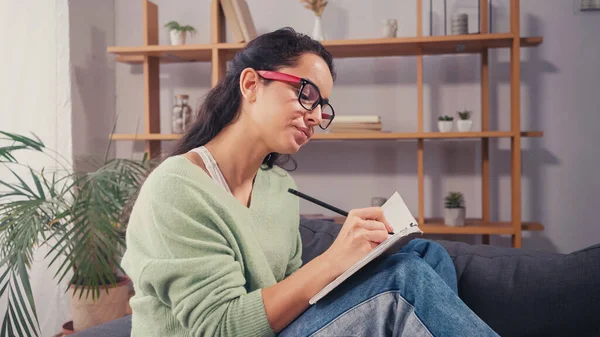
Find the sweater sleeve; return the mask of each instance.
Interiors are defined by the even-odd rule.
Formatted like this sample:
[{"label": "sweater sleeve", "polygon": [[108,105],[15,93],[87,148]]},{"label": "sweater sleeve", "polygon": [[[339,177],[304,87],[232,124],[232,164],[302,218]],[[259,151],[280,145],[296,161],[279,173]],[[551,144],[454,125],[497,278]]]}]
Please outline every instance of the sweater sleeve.
[{"label": "sweater sleeve", "polygon": [[168,185],[178,187],[150,188],[141,203],[145,235],[155,236],[152,242],[159,242],[153,247],[146,247],[143,251],[152,251],[151,257],[145,256],[141,259],[146,263],[139,274],[138,283],[144,292],[156,297],[172,310],[173,314],[182,326],[189,330],[192,336],[273,336],[274,333],[268,322],[260,289],[247,293],[245,286],[245,280],[240,263],[234,259],[234,252],[216,224],[216,212],[204,200],[198,200],[198,194],[192,192],[185,183]]}]

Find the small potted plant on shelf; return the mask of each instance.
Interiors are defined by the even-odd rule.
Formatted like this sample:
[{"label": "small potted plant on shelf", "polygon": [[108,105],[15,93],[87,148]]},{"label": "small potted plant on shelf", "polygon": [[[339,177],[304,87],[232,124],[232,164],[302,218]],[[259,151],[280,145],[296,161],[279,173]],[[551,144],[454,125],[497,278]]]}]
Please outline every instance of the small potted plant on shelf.
[{"label": "small potted plant on shelf", "polygon": [[182,45],[186,43],[186,36],[188,32],[192,35],[196,33],[195,28],[189,25],[181,25],[175,21],[170,21],[164,26],[169,30],[170,34],[170,41],[172,45]]},{"label": "small potted plant on shelf", "polygon": [[449,132],[452,130],[453,118],[452,116],[444,115],[443,115],[438,118],[438,128],[440,132]]},{"label": "small potted plant on shelf", "polygon": [[463,110],[465,111],[458,111],[459,120],[457,122],[457,128],[459,132],[467,132],[471,131],[472,125],[472,120],[470,119],[471,113],[471,111],[467,110]]},{"label": "small potted plant on shelf", "polygon": [[445,198],[444,219],[445,225],[452,226],[464,226],[466,209],[465,210],[464,198],[461,192],[450,192]]}]

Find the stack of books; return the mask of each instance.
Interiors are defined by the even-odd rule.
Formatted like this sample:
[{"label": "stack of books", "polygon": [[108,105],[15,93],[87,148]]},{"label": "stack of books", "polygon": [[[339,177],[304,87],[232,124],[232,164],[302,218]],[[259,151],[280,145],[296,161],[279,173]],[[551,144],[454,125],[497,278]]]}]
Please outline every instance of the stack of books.
[{"label": "stack of books", "polygon": [[256,29],[249,9],[246,0],[219,0],[224,14],[227,26],[231,32],[234,42],[248,42],[256,37],[257,35]]},{"label": "stack of books", "polygon": [[369,132],[382,132],[382,124],[380,116],[372,115],[357,115],[353,116],[336,116],[329,127],[331,133],[346,133]]}]

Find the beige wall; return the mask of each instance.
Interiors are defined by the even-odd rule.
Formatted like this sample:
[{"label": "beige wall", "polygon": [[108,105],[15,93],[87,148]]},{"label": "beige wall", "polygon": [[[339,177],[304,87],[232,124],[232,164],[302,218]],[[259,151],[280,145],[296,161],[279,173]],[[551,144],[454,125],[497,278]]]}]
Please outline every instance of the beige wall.
[{"label": "beige wall", "polygon": [[[600,135],[596,130],[599,120],[597,92],[599,85],[600,23],[597,13],[578,13],[573,2],[562,0],[521,0],[521,26],[523,35],[543,35],[544,41],[540,47],[522,51],[522,128],[545,131],[544,139],[523,140],[523,220],[543,221],[547,231],[525,235],[524,247],[563,251],[570,251],[599,241],[600,231],[594,209],[600,187],[594,171],[600,157],[597,146]],[[372,196],[389,196],[397,189],[416,214],[417,208],[416,141],[372,141],[338,142],[309,143],[297,156],[299,167],[293,174],[301,190],[346,209],[368,206]],[[336,59],[338,78],[331,98],[338,114],[381,114],[386,128],[397,131],[415,131],[417,127],[416,112],[416,57],[392,57],[388,58]],[[465,193],[469,217],[480,217],[480,196],[479,141],[426,141],[425,216],[441,216],[445,192],[454,189]],[[466,108],[474,110],[474,124],[480,125],[479,59],[475,56],[431,56],[425,58],[425,129],[435,131],[435,118],[441,114],[453,114],[456,110]],[[384,0],[373,2],[332,0],[324,12],[324,27],[328,38],[337,39],[374,37],[380,35],[382,19],[395,18],[399,20],[398,36],[412,36],[416,34],[415,2]],[[162,132],[170,132],[169,115],[173,94],[188,93],[194,105],[210,87],[210,65],[203,63],[161,66],[161,92]],[[248,0],[259,34],[288,25],[306,34],[312,31],[313,16],[297,1]],[[118,64],[116,73],[118,132],[135,132],[138,120],[142,129],[143,100],[141,67]],[[492,214],[495,219],[506,220],[510,218],[510,147],[507,139],[491,141],[492,183]],[[509,55],[506,49],[490,54],[492,129],[508,130],[509,126]],[[172,19],[194,25],[199,32],[189,43],[205,43],[210,42],[208,0],[181,1],[158,1],[160,25]],[[115,41],[119,46],[141,44],[141,5],[139,1],[116,0]],[[494,32],[508,32],[508,1],[494,1]],[[448,16],[460,10],[471,14],[470,27],[476,26],[476,1],[448,1]],[[121,141],[117,146],[119,155],[142,149],[142,144]],[[429,33],[429,1],[424,1],[424,35]],[[311,213],[324,211],[317,206],[302,202],[301,211]],[[436,0],[434,21],[439,23],[444,9]],[[493,243],[509,245],[509,238],[493,238]],[[160,31],[160,43],[168,43],[167,31]],[[434,34],[440,34],[444,27],[435,23]]]}]

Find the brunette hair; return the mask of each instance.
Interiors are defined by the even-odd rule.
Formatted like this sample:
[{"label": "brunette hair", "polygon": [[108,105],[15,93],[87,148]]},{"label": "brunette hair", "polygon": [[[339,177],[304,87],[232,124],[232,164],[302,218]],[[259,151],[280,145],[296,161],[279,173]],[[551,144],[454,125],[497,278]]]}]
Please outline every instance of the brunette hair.
[{"label": "brunette hair", "polygon": [[[304,34],[300,33],[289,27],[285,27],[259,36],[247,43],[244,49],[238,52],[230,63],[225,76],[217,85],[208,92],[198,110],[194,122],[181,138],[167,157],[183,154],[194,148],[205,145],[212,139],[225,127],[237,119],[242,99],[239,84],[241,72],[248,67],[258,70],[276,70],[283,67],[294,67],[302,55],[308,53],[312,53],[322,58],[327,64],[334,80],[336,76],[334,69],[332,55],[317,41]],[[282,156],[278,153],[270,153],[263,159],[263,164],[270,168],[275,164],[282,164],[289,160],[289,156]]]}]

